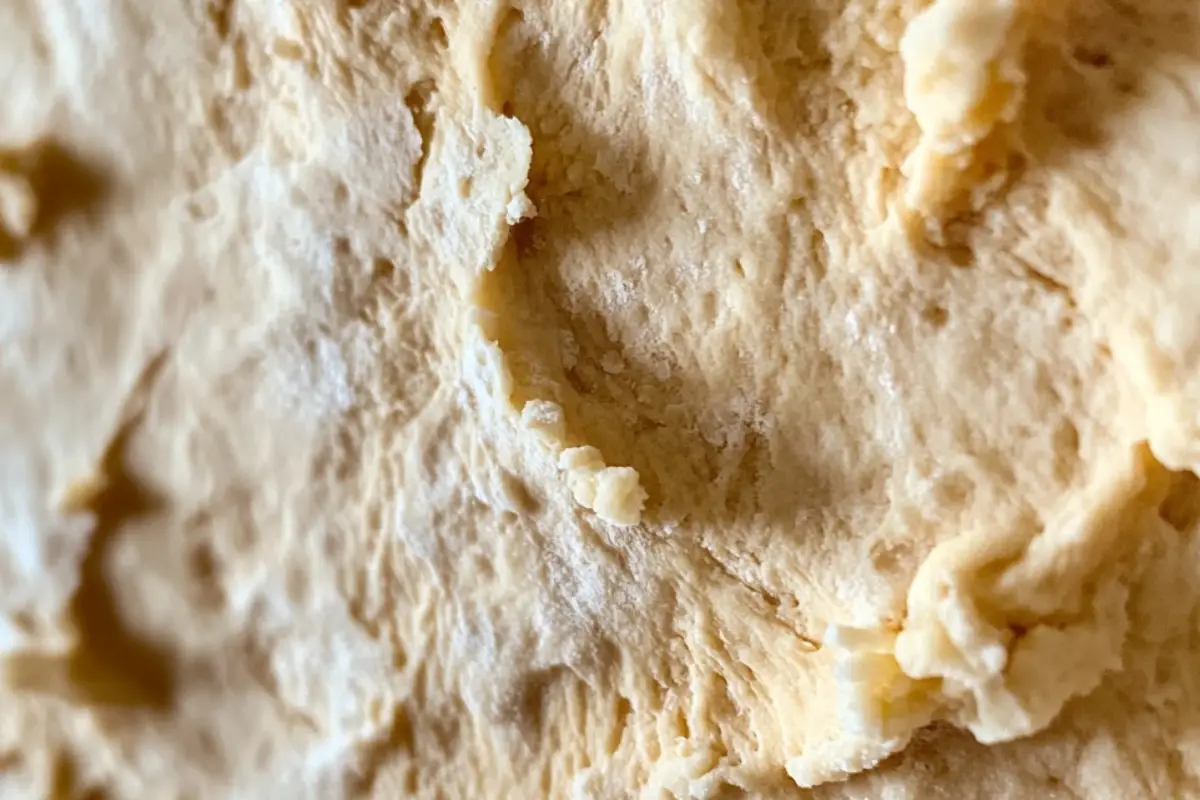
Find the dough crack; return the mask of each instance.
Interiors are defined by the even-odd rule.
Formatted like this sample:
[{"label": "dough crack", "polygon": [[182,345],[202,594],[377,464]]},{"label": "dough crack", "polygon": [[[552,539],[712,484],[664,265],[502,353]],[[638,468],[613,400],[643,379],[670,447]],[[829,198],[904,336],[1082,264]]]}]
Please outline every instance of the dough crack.
[{"label": "dough crack", "polygon": [[[462,265],[456,276],[466,308],[463,320],[465,327],[467,381],[509,426],[530,434],[553,455],[576,502],[614,525],[637,525],[647,497],[636,471],[628,466],[607,466],[599,450],[586,444],[568,448],[566,424],[562,409],[553,401],[536,397],[537,389],[517,386],[501,343],[500,327],[514,323],[493,278],[497,265],[505,259],[510,227],[537,214],[525,191],[532,149],[530,132],[518,121],[478,107],[464,114],[466,120],[452,119],[448,110],[436,127],[431,156],[438,166],[427,174],[413,218],[425,225],[430,245],[449,248],[448,262]],[[446,230],[456,230],[456,237],[445,236]]]},{"label": "dough crack", "polygon": [[106,183],[100,174],[55,141],[39,139],[23,146],[0,148],[0,259],[17,258],[30,242],[47,233],[64,217],[89,210],[106,194]]},{"label": "dough crack", "polygon": [[165,359],[160,355],[146,366],[122,412],[119,428],[107,446],[96,475],[69,488],[60,505],[66,514],[86,513],[92,517],[92,533],[79,567],[79,583],[68,605],[68,615],[76,640],[66,656],[21,652],[9,657],[4,664],[7,682],[13,686],[60,695],[69,701],[102,706],[124,706],[166,710],[174,703],[176,677],[174,659],[168,650],[130,629],[123,618],[110,574],[109,557],[125,523],[159,509],[163,501],[125,466],[127,443],[140,423],[147,394]]}]

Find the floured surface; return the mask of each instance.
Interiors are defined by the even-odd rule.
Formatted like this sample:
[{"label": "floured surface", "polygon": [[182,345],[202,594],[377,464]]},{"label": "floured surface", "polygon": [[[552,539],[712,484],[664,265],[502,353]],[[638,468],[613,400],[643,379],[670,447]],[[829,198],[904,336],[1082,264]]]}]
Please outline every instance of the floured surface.
[{"label": "floured surface", "polygon": [[858,797],[1189,796],[1200,793],[1200,646],[1196,642],[1200,440],[1199,308],[1200,18],[1181,4],[938,0],[932,3],[774,2],[279,3],[91,4],[17,1],[0,9],[0,258],[0,612],[0,796],[227,797]]}]

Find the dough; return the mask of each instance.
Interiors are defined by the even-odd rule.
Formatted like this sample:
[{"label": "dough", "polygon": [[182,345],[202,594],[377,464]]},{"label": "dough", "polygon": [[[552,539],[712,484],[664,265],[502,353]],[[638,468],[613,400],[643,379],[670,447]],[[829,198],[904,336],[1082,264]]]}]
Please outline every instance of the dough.
[{"label": "dough", "polygon": [[812,0],[463,0],[190,0],[178,3],[10,0],[0,16],[0,797],[305,798],[1200,797],[1200,483],[1200,115],[1200,6],[1168,0]]}]

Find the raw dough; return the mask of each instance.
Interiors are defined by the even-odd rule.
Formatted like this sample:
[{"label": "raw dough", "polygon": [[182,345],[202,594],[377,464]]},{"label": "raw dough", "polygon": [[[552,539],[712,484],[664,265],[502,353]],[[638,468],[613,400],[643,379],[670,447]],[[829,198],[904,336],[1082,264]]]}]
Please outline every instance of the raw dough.
[{"label": "raw dough", "polygon": [[1200,6],[1168,0],[812,0],[525,0],[81,2],[12,0],[0,12],[0,654],[0,797],[230,797],[1200,797],[1200,485],[1200,115]]}]

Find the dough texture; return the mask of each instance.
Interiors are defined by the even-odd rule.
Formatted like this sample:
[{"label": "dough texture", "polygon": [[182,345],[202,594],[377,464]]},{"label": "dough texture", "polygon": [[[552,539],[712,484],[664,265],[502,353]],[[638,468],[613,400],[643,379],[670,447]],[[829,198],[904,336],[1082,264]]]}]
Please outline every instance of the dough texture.
[{"label": "dough texture", "polygon": [[1200,5],[1169,0],[353,0],[10,0],[0,5],[0,625],[0,798],[317,798],[1200,797]]}]

